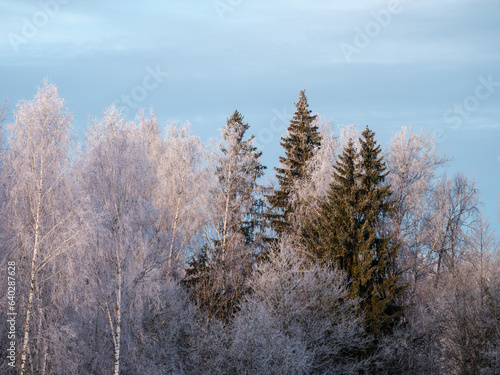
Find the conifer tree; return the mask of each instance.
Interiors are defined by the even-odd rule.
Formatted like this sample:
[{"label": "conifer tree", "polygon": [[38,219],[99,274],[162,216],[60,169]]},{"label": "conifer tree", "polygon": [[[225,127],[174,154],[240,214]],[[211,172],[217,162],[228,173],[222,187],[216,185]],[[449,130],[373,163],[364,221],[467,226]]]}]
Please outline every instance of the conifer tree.
[{"label": "conifer tree", "polygon": [[320,260],[329,261],[346,272],[351,281],[351,296],[361,298],[361,306],[365,313],[367,326],[372,333],[389,332],[398,315],[399,311],[396,301],[403,291],[403,287],[399,285],[395,264],[399,246],[392,241],[392,237],[383,232],[382,221],[395,210],[394,201],[390,200],[390,186],[384,184],[387,173],[380,147],[374,138],[374,134],[367,126],[360,139],[360,149],[357,153],[351,138],[334,169],[334,178],[326,199],[321,206],[320,213],[316,221],[314,234],[310,236],[309,250]]},{"label": "conifer tree", "polygon": [[[256,239],[258,230],[262,227],[262,218],[259,212],[263,202],[257,198],[256,194],[260,188],[256,181],[263,176],[266,167],[262,165],[259,159],[263,154],[253,145],[254,135],[251,135],[248,140],[244,140],[245,134],[249,128],[249,124],[244,122],[244,118],[236,109],[231,117],[227,119],[227,123],[223,130],[223,139],[230,144],[229,137],[235,136],[235,152],[238,159],[236,162],[241,164],[241,183],[230,198],[233,199],[238,199],[246,202],[243,216],[235,219],[240,222],[237,230],[244,236],[246,244],[252,244]],[[227,178],[220,165],[216,173],[221,184],[224,184]],[[222,147],[221,150],[225,156],[232,151]]]},{"label": "conifer tree", "polygon": [[346,272],[349,278],[353,277],[352,273],[354,257],[356,250],[356,230],[358,225],[357,218],[353,213],[357,211],[360,192],[358,187],[359,173],[357,169],[358,156],[351,138],[342,155],[338,159],[337,165],[334,165],[334,179],[327,194],[327,199],[320,206],[320,213],[313,228],[318,232],[307,233],[311,242],[308,247],[319,260],[326,262],[330,262]]},{"label": "conifer tree", "polygon": [[286,137],[282,137],[280,144],[285,150],[285,156],[279,158],[281,166],[276,168],[279,185],[279,189],[267,196],[268,201],[273,211],[267,215],[273,229],[281,236],[292,229],[289,215],[294,211],[291,202],[291,196],[294,185],[301,180],[307,178],[307,162],[313,157],[315,148],[319,147],[321,143],[321,137],[317,127],[314,122],[316,115],[312,115],[308,108],[308,104],[304,89],[299,92],[299,101],[295,104],[296,110],[294,115],[290,122]]},{"label": "conifer tree", "polygon": [[250,272],[254,255],[258,247],[258,230],[261,225],[262,220],[257,211],[261,204],[257,196],[259,188],[257,181],[263,174],[264,167],[259,160],[261,153],[253,145],[253,135],[244,141],[249,125],[243,122],[243,116],[236,110],[221,131],[223,140],[216,163],[214,185],[211,189],[207,208],[210,225],[206,234],[208,241],[190,264],[185,282],[190,287],[197,302],[209,315],[227,321],[232,318],[241,297],[245,291],[246,278]]}]

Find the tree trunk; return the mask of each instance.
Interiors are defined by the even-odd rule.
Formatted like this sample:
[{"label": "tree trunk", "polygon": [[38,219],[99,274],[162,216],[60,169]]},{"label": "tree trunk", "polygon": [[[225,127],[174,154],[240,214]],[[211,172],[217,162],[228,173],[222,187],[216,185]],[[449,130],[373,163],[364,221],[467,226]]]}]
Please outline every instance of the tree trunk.
[{"label": "tree trunk", "polygon": [[28,302],[26,310],[23,345],[21,351],[21,366],[20,375],[24,375],[25,371],[25,367],[27,351],[29,340],[29,327],[31,311],[32,306],[35,287],[36,269],[36,262],[39,249],[39,241],[40,219],[40,214],[42,197],[43,171],[40,179],[40,183],[38,193],[37,212],[36,210],[35,224],[34,243],[32,260],[31,264],[30,285],[30,289],[28,298]]},{"label": "tree trunk", "polygon": [[115,358],[114,375],[119,375],[120,361],[120,349],[121,327],[121,304],[122,282],[122,272],[120,260],[118,257],[117,274],[117,297],[116,316],[116,320],[115,343]]}]

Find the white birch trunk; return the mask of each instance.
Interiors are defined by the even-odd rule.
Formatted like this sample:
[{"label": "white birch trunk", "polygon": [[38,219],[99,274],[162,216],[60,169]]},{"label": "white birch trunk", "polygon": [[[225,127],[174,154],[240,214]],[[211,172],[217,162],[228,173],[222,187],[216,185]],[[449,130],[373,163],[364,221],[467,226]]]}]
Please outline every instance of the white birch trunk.
[{"label": "white birch trunk", "polygon": [[121,329],[121,304],[122,282],[122,271],[121,266],[120,259],[118,259],[117,272],[117,295],[116,318],[115,343],[114,375],[119,375],[120,363],[120,351]]},{"label": "white birch trunk", "polygon": [[42,166],[38,192],[37,207],[35,222],[34,245],[31,265],[30,280],[30,288],[28,298],[28,302],[26,310],[26,315],[24,321],[25,326],[24,329],[24,335],[21,353],[21,366],[20,375],[24,375],[25,371],[25,367],[28,344],[29,344],[29,326],[34,293],[36,280],[36,264],[39,247],[40,214],[42,199],[43,175],[43,163]]}]

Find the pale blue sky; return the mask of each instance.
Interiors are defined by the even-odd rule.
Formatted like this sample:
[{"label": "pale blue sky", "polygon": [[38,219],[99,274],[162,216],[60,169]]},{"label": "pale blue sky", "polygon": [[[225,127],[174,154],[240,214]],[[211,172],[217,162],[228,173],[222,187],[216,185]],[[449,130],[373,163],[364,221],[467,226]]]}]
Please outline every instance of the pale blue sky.
[{"label": "pale blue sky", "polygon": [[500,49],[500,0],[403,0],[399,1],[359,0],[303,0],[202,0],[125,2],[112,0],[94,1],[60,0],[0,0],[0,100],[8,97],[12,107],[20,98],[31,98],[45,76],[58,86],[70,109],[75,114],[77,134],[82,134],[89,115],[98,116],[105,107],[115,101],[132,115],[136,111],[129,105],[153,106],[163,125],[169,120],[191,122],[193,131],[205,139],[218,135],[218,130],[235,108],[240,110],[256,135],[270,170],[282,152],[278,139],[293,111],[299,90],[305,88],[311,109],[337,124],[369,125],[383,144],[404,125],[436,131],[443,151],[455,157],[450,174],[459,169],[478,180],[487,215],[494,226],[500,230],[500,222],[497,214],[500,189]]}]

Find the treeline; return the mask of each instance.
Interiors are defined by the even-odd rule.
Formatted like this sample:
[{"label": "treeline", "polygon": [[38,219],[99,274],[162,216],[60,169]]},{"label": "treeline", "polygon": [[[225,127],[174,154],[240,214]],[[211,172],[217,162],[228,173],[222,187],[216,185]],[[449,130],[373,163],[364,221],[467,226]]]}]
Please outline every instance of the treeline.
[{"label": "treeline", "polygon": [[[162,133],[157,116],[139,111],[135,121],[128,121],[112,106],[90,123],[83,146],[75,145],[71,136],[72,117],[54,85],[45,81],[32,100],[17,103],[13,123],[6,124],[6,105],[1,113],[0,186],[0,261],[2,265],[2,327],[0,373],[24,374],[500,374],[500,270],[499,241],[481,215],[476,182],[460,173],[448,178],[445,171],[451,159],[439,153],[432,135],[402,128],[382,150],[372,130],[346,126],[335,130],[310,111],[304,91],[300,92],[294,115],[281,142],[283,150],[274,185],[261,183],[266,170],[248,125],[237,110],[227,119],[219,139],[204,143],[185,126],[168,125]],[[15,361],[6,357],[9,349],[7,313],[15,308]],[[7,266],[15,263],[15,298],[7,298]]]}]

